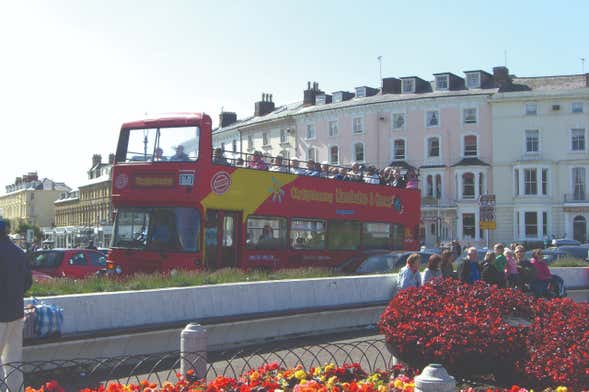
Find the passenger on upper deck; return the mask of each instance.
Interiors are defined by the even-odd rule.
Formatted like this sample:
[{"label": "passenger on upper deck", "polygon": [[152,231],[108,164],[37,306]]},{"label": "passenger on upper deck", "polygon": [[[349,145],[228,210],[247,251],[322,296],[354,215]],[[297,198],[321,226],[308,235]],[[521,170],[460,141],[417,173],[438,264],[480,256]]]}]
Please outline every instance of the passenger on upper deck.
[{"label": "passenger on upper deck", "polygon": [[380,178],[378,175],[374,166],[369,166],[371,167],[368,167],[363,179],[365,183],[374,184],[380,184]]},{"label": "passenger on upper deck", "polygon": [[184,147],[183,145],[179,145],[177,146],[176,147],[176,153],[170,159],[170,161],[188,161],[189,159],[188,155],[184,152]]},{"label": "passenger on upper deck", "polygon": [[418,182],[417,175],[414,169],[410,168],[407,173],[406,178],[406,188],[411,189],[417,189],[418,187]]},{"label": "passenger on upper deck", "polygon": [[223,152],[221,148],[215,148],[213,154],[212,162],[215,164],[222,165],[228,165],[228,161],[227,160],[223,154]]},{"label": "passenger on upper deck", "polygon": [[291,161],[291,166],[290,170],[291,174],[295,174],[299,175],[307,173],[306,172],[306,170],[300,167],[299,166],[299,160],[296,158],[292,158]]},{"label": "passenger on upper deck", "polygon": [[307,163],[307,169],[304,174],[308,176],[312,176],[317,177],[320,175],[320,171],[317,170],[316,164],[313,160],[309,160]]},{"label": "passenger on upper deck", "polygon": [[287,167],[283,165],[283,160],[282,156],[279,155],[274,158],[273,162],[274,163],[270,166],[269,171],[286,173],[288,172],[288,168]]},{"label": "passenger on upper deck", "polygon": [[348,171],[347,176],[348,180],[350,181],[354,181],[361,182],[362,180],[362,173],[360,170],[360,166],[358,162],[354,162],[350,171]]},{"label": "passenger on upper deck", "polygon": [[166,161],[167,159],[167,158],[163,156],[163,152],[162,148],[158,147],[155,150],[153,161]]},{"label": "passenger on upper deck", "polygon": [[320,177],[325,178],[333,178],[331,175],[329,165],[327,161],[323,161],[320,166]]},{"label": "passenger on upper deck", "polygon": [[249,163],[249,168],[251,168],[259,170],[268,170],[268,166],[266,162],[264,161],[262,157],[262,153],[259,151],[255,151],[252,157],[252,159]]},{"label": "passenger on upper deck", "polygon": [[394,168],[391,173],[392,179],[391,184],[393,187],[400,188],[405,188],[406,186],[406,180],[402,177],[400,172],[399,169]]}]

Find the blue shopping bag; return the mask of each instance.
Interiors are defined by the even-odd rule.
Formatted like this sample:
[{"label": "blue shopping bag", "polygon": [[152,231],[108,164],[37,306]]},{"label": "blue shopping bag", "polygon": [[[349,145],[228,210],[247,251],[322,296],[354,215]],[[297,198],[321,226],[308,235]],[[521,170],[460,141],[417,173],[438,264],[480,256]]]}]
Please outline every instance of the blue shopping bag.
[{"label": "blue shopping bag", "polygon": [[35,308],[35,313],[34,331],[35,337],[41,338],[51,336],[57,336],[61,335],[63,320],[63,308],[60,307],[54,304],[49,304],[35,298],[33,298],[32,303]]}]

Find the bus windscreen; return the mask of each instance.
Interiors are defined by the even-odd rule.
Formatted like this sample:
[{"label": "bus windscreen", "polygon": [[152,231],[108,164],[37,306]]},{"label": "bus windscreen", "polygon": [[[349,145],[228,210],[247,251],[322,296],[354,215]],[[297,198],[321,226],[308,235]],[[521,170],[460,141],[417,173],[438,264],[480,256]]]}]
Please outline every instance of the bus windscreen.
[{"label": "bus windscreen", "polygon": [[139,162],[146,161],[157,162],[194,161],[198,159],[199,143],[199,127],[191,126],[189,127],[157,128],[131,129],[127,132],[129,132],[125,162]]}]

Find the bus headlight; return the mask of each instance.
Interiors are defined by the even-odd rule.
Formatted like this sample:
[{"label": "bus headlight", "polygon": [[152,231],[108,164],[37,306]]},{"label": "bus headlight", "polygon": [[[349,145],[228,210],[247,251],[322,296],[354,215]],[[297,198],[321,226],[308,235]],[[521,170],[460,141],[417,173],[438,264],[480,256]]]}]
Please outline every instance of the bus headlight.
[{"label": "bus headlight", "polygon": [[121,266],[119,265],[117,265],[114,270],[116,274],[120,275],[121,273],[122,275],[123,270]]}]

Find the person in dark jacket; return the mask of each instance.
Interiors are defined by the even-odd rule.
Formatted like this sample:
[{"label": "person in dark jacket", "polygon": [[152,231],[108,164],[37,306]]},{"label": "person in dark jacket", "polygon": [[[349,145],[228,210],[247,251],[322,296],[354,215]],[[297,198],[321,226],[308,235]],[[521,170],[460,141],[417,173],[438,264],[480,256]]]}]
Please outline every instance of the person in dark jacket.
[{"label": "person in dark jacket", "polygon": [[462,282],[471,284],[476,281],[480,280],[480,272],[479,265],[477,261],[477,250],[474,246],[467,249],[467,256],[462,263],[459,268],[458,273],[459,278]]},{"label": "person in dark jacket", "polygon": [[24,252],[8,238],[8,223],[0,218],[0,365],[0,369],[4,382],[10,391],[17,391],[22,390],[23,379],[21,372],[13,371],[13,367],[5,367],[5,364],[22,361],[23,320],[24,316],[24,294],[32,286],[32,276]]},{"label": "person in dark jacket", "polygon": [[489,251],[485,255],[481,269],[481,279],[489,284],[494,284],[500,287],[505,287],[505,278],[504,273],[499,271],[496,266],[496,257],[494,252]]}]

